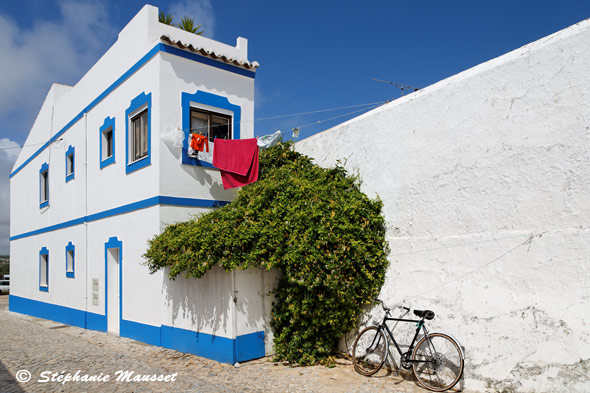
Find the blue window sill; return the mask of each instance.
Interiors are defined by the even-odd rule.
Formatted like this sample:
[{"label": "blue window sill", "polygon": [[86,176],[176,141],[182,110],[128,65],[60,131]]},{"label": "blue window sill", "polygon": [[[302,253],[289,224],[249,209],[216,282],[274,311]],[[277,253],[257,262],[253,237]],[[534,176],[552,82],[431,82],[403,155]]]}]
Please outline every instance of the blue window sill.
[{"label": "blue window sill", "polygon": [[104,169],[103,168],[115,163],[114,155],[112,155],[112,156],[108,158],[103,161],[100,162],[100,169]]},{"label": "blue window sill", "polygon": [[44,292],[48,292],[48,287],[46,286],[41,286],[40,285],[39,290]]},{"label": "blue window sill", "polygon": [[194,157],[189,156],[187,152],[183,147],[182,158],[182,164],[187,165],[199,166],[203,167],[212,168],[216,168],[212,165],[213,164],[208,162],[202,161]]},{"label": "blue window sill", "polygon": [[49,206],[49,201],[45,201],[45,202],[40,203],[40,208],[45,208],[43,207]]},{"label": "blue window sill", "polygon": [[142,158],[134,162],[127,165],[126,172],[128,174],[138,170],[147,166],[151,164],[150,156],[149,155],[147,156]]}]

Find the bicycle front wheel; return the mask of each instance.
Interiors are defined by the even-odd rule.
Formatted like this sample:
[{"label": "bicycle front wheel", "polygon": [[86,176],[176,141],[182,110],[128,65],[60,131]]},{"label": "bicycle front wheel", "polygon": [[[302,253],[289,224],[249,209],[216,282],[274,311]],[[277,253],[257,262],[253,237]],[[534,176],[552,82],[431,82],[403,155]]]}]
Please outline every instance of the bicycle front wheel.
[{"label": "bicycle front wheel", "polygon": [[382,367],[387,356],[387,343],[386,338],[382,330],[375,326],[371,326],[364,329],[357,337],[353,346],[353,362],[355,370],[361,375],[370,376],[378,372]]},{"label": "bicycle front wheel", "polygon": [[415,348],[412,355],[412,365],[414,374],[419,384],[425,388],[432,391],[441,392],[451,388],[457,384],[463,374],[464,362],[462,352],[457,343],[450,337],[441,333],[434,333],[423,337],[418,343]]}]

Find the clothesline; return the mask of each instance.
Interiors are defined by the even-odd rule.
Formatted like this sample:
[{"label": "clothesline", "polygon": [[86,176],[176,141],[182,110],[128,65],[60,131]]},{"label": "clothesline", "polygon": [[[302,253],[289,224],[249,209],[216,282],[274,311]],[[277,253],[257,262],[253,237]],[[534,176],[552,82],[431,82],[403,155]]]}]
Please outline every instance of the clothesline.
[{"label": "clothesline", "polygon": [[[289,117],[307,115],[339,110],[363,107],[369,107],[332,118],[319,121],[302,126],[296,127],[289,131],[283,131],[286,132],[291,132],[312,125],[317,124],[337,118],[356,113],[365,110],[373,109],[388,102],[389,101],[381,101],[377,102],[354,105],[311,111],[288,114],[256,119],[236,122],[233,124],[250,123],[260,121],[271,120]],[[43,142],[39,143],[27,144],[18,146],[4,147],[0,148],[0,151],[6,150],[17,149],[25,147],[38,146],[45,144],[47,142]],[[190,129],[179,129],[182,131],[189,131],[197,130],[195,127]],[[217,125],[212,125],[211,128],[218,127]],[[58,141],[63,139],[62,137]],[[218,125],[223,126],[225,125]]]},{"label": "clothesline", "polygon": [[[285,132],[292,132],[292,131],[313,125],[318,124],[338,118],[364,111],[373,109],[390,101],[381,101],[370,103],[335,108],[290,114],[257,119],[240,121],[235,122],[234,124],[253,123],[253,122],[276,119],[296,116],[314,114],[345,109],[364,107],[364,108],[329,118],[321,120],[301,126],[294,127],[289,131],[282,131]],[[195,131],[201,128],[191,128],[185,129],[179,128],[180,131]],[[222,127],[228,126],[224,124],[220,124],[218,125],[210,125],[209,128]]]}]

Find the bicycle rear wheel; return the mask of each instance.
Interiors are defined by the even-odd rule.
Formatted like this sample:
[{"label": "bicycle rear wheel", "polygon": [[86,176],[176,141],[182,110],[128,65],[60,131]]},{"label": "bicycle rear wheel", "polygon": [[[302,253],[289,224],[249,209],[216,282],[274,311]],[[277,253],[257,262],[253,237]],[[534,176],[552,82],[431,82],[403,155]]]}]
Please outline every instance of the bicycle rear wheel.
[{"label": "bicycle rear wheel", "polygon": [[419,384],[425,388],[432,391],[441,392],[449,389],[456,385],[462,376],[464,365],[464,361],[462,352],[457,343],[450,337],[441,333],[434,333],[423,337],[418,343],[415,348],[412,355],[412,366],[414,374]]},{"label": "bicycle rear wheel", "polygon": [[357,337],[353,346],[353,362],[355,370],[361,375],[370,376],[378,372],[382,367],[386,359],[388,350],[386,338],[382,330],[375,326],[371,326],[364,329]]}]

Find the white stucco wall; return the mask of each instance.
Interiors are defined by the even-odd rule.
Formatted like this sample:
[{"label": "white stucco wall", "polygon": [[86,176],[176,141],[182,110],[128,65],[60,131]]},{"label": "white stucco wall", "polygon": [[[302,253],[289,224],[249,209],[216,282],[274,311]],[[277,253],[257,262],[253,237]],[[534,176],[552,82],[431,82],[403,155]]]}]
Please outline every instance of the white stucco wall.
[{"label": "white stucco wall", "polygon": [[[383,199],[390,248],[388,275],[380,296],[390,304],[432,309],[437,315],[430,325],[436,330],[449,331],[466,347],[466,386],[491,391],[590,392],[590,344],[587,337],[590,321],[590,264],[587,259],[590,254],[590,73],[590,21],[586,21],[385,105],[359,117],[297,143],[296,150],[314,157],[321,166],[332,166],[340,159],[351,173],[359,173],[364,193]],[[375,307],[367,319],[379,319],[383,312]]]},{"label": "white stucco wall", "polygon": [[[60,312],[62,320],[74,314],[76,323],[84,325],[88,313],[94,314],[93,328],[97,328],[96,315],[105,315],[105,244],[112,236],[122,243],[122,319],[140,324],[133,325],[138,335],[156,342],[160,339],[157,329],[163,325],[230,339],[267,330],[270,310],[266,294],[274,284],[275,272],[243,272],[227,273],[217,268],[200,280],[180,278],[171,282],[161,270],[151,276],[142,256],[147,248],[147,240],[162,231],[166,225],[212,209],[189,206],[233,200],[236,190],[223,190],[219,170],[182,164],[181,151],[165,144],[160,135],[182,126],[181,93],[193,94],[199,91],[216,95],[239,107],[241,115],[232,114],[234,131],[239,124],[241,139],[253,137],[254,95],[254,74],[225,64],[203,63],[196,53],[159,45],[162,34],[243,62],[247,60],[247,40],[239,37],[235,47],[191,34],[158,22],[158,8],[145,6],[121,32],[116,42],[74,87],[54,85],[49,93],[27,140],[27,144],[38,144],[23,149],[16,162],[11,179],[11,242],[12,292],[22,311],[51,317],[51,312]],[[150,164],[133,172],[126,171],[128,109],[132,100],[142,94],[150,94]],[[100,169],[100,129],[106,118],[114,118],[114,163]],[[39,171],[43,163],[49,164],[49,206],[39,207]],[[39,252],[44,246],[49,250],[49,291],[39,289]],[[67,278],[65,272],[65,247],[70,240],[76,246],[75,277]],[[73,180],[65,181],[65,153],[70,145],[75,147],[75,175]],[[93,278],[99,281],[99,304],[92,303]],[[61,137],[34,156],[41,145],[63,130]],[[251,340],[229,347],[247,353]],[[174,197],[174,205],[160,204],[158,197]]]}]

